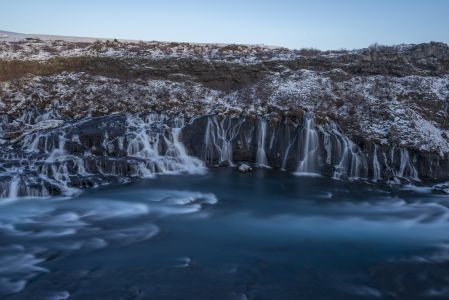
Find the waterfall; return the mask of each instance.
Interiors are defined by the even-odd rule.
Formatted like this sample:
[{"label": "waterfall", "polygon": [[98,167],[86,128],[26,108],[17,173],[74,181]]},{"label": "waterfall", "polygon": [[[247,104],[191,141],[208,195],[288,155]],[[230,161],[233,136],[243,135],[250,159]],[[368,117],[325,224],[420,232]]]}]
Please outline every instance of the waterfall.
[{"label": "waterfall", "polygon": [[[6,176],[0,177],[0,198],[12,198],[26,196],[47,196],[51,194],[60,193],[68,196],[78,193],[77,186],[95,186],[111,182],[123,182],[135,177],[153,177],[158,174],[175,174],[181,172],[196,174],[205,172],[205,163],[189,154],[183,142],[183,137],[190,147],[209,164],[233,164],[233,159],[255,161],[260,166],[268,166],[268,156],[271,164],[286,169],[294,168],[298,175],[332,172],[334,179],[363,179],[368,177],[368,166],[373,169],[370,179],[375,182],[382,180],[382,176],[391,177],[399,184],[402,179],[419,180],[414,158],[406,148],[391,148],[391,151],[382,151],[378,145],[373,145],[372,156],[367,156],[336,124],[316,125],[313,114],[306,114],[300,124],[289,118],[282,118],[277,127],[269,128],[267,119],[259,117],[255,120],[243,117],[211,116],[196,119],[184,127],[185,119],[156,114],[150,114],[145,116],[119,115],[84,120],[65,127],[47,127],[31,131],[11,142],[0,148],[0,168]],[[196,145],[200,133],[204,133],[204,145]],[[201,127],[190,127],[197,119]],[[25,114],[24,118],[36,118]]]},{"label": "waterfall", "polygon": [[34,133],[25,136],[24,139],[22,143],[23,146],[22,147],[26,152],[37,153],[39,152],[39,143],[42,136],[42,134],[38,133]]},{"label": "waterfall", "polygon": [[214,124],[210,117],[207,118],[207,123],[204,140],[204,145],[203,156],[204,160],[210,163],[213,163],[214,158],[214,154],[217,147],[216,144],[216,136],[214,128]]},{"label": "waterfall", "polygon": [[378,146],[376,145],[374,145],[373,156],[373,176],[372,181],[375,182],[376,182],[381,179],[380,165],[377,154]]},{"label": "waterfall", "polygon": [[127,116],[127,134],[128,145],[126,150],[127,156],[141,159],[141,162],[138,162],[138,171],[137,176],[146,177],[153,177],[155,173],[167,173],[173,170],[170,165],[159,153],[162,125],[159,119],[154,117],[149,117],[144,120],[140,118],[131,116]]},{"label": "waterfall", "polygon": [[257,165],[267,167],[268,163],[266,154],[265,149],[266,129],[267,123],[265,119],[260,117],[258,120],[258,127],[257,150],[256,161]]},{"label": "waterfall", "polygon": [[243,132],[244,143],[247,150],[249,151],[251,148],[251,144],[253,139],[254,127],[255,126],[251,126],[250,129]]},{"label": "waterfall", "polygon": [[92,175],[92,174],[87,172],[85,166],[84,160],[82,158],[78,157],[73,157],[73,161],[74,165],[75,166],[77,170],[77,174],[81,176],[85,176]]},{"label": "waterfall", "polygon": [[155,134],[150,135],[147,131],[149,131],[149,126],[152,124],[147,124],[141,119],[128,116],[127,121],[127,133],[128,145],[126,151],[128,156],[140,158],[145,159],[153,159],[157,160],[159,155],[158,151],[159,141],[159,136]]},{"label": "waterfall", "polygon": [[326,162],[329,166],[332,162],[332,143],[331,136],[329,133],[325,132],[323,132],[324,138],[323,145],[326,152]]},{"label": "waterfall", "polygon": [[0,144],[3,144],[1,143],[5,141],[2,139],[4,134],[4,128],[8,122],[8,116],[5,114],[0,114]]},{"label": "waterfall", "polygon": [[205,165],[201,160],[194,157],[188,155],[183,143],[179,141],[179,136],[182,129],[180,128],[172,128],[172,138],[173,140],[172,145],[174,149],[174,156],[178,158],[180,164],[179,168],[184,171],[190,174],[204,173],[205,169]]},{"label": "waterfall", "polygon": [[[41,183],[42,187],[41,189],[42,193],[38,196],[46,196],[48,193],[45,187],[44,182],[48,183],[53,186],[58,188],[63,196],[72,196],[79,193],[78,189],[70,187],[69,186],[71,179],[72,174],[70,173],[68,165],[72,161],[65,161],[63,162],[58,162],[46,163],[43,165],[38,173],[39,178],[44,181]],[[26,195],[30,197],[30,194]]]},{"label": "waterfall", "polygon": [[17,175],[12,178],[10,183],[9,190],[8,198],[11,200],[17,199],[19,195],[20,181],[20,177]]},{"label": "waterfall", "polygon": [[399,169],[396,173],[396,177],[404,178],[416,181],[420,181],[417,170],[415,168],[410,160],[410,156],[408,150],[404,148],[400,148],[400,164]]},{"label": "waterfall", "polygon": [[218,164],[226,163],[234,166],[232,158],[233,151],[232,148],[232,142],[237,136],[241,126],[245,120],[244,118],[239,118],[233,122],[233,119],[227,116],[220,121],[219,121],[217,116],[208,117],[204,141],[204,146],[203,155],[205,160],[210,163],[214,162],[215,153],[218,152],[219,159],[218,160]]},{"label": "waterfall", "polygon": [[409,155],[407,150],[403,148],[401,148],[400,153],[400,166],[397,176],[402,177],[406,176],[405,175],[405,171],[408,170],[409,166]]},{"label": "waterfall", "polygon": [[58,147],[54,149],[53,150],[48,157],[46,161],[46,162],[51,163],[52,163],[58,160],[63,160],[61,159],[65,158],[65,150],[64,148],[66,140],[63,134],[61,134],[58,138]]},{"label": "waterfall", "polygon": [[366,177],[367,169],[367,164],[365,156],[358,146],[353,143],[348,137],[341,133],[340,129],[334,124],[330,124],[329,129],[330,133],[336,137],[338,142],[339,148],[339,153],[341,153],[339,163],[335,167],[334,175],[333,177],[337,179],[342,179],[346,178],[351,179],[358,179]]},{"label": "waterfall", "polygon": [[319,149],[318,134],[315,127],[314,117],[310,114],[306,114],[304,120],[303,127],[300,133],[300,155],[301,159],[298,166],[296,174],[316,174],[319,172],[318,167],[318,151]]},{"label": "waterfall", "polygon": [[[8,163],[0,166],[11,174],[10,178],[0,178],[0,198],[14,198],[20,196],[45,197],[53,193],[60,193],[66,196],[71,196],[80,192],[72,186],[97,186],[108,182],[127,181],[131,177],[153,177],[157,174],[172,174],[182,172],[193,174],[204,173],[205,169],[204,163],[197,158],[189,156],[181,140],[181,134],[184,122],[182,118],[173,120],[161,115],[152,114],[145,117],[140,117],[128,115],[122,118],[114,118],[111,123],[97,124],[103,120],[96,120],[92,123],[109,129],[112,123],[112,130],[99,131],[101,135],[92,140],[80,137],[80,132],[68,127],[63,131],[57,129],[44,132],[34,132],[24,136],[16,146],[21,147],[15,151],[11,148],[0,148],[0,154]],[[84,120],[76,126],[81,126],[89,121]],[[19,176],[24,173],[28,176]],[[114,152],[114,156],[108,155]]]},{"label": "waterfall", "polygon": [[276,128],[273,128],[272,133],[269,144],[269,149],[272,150],[273,148],[275,137],[276,132]]},{"label": "waterfall", "polygon": [[[0,182],[0,198],[5,198],[9,200],[15,200],[22,196],[33,197],[45,197],[49,196],[49,192],[43,183],[38,180],[40,179],[33,178],[29,179],[28,176],[22,176],[18,173],[14,174],[13,176],[12,173],[9,181]],[[13,170],[13,172],[19,172],[19,170]]]},{"label": "waterfall", "polygon": [[286,170],[287,163],[288,157],[290,150],[296,139],[296,133],[293,137],[293,139],[291,136],[290,127],[287,126],[286,131],[287,129],[288,144],[286,149],[285,150],[281,168],[282,170]]},{"label": "waterfall", "polygon": [[[128,156],[138,158],[144,161],[137,164],[137,175],[144,177],[153,177],[155,173],[175,173],[179,172],[198,173],[204,172],[204,165],[199,159],[189,156],[183,144],[180,142],[179,137],[182,128],[171,128],[169,136],[165,136],[166,125],[164,117],[150,115],[144,120],[134,117],[128,116],[127,122],[129,126],[127,133],[129,141],[127,149]],[[179,120],[175,120],[176,126],[183,123]],[[162,150],[166,148],[165,152]]]}]

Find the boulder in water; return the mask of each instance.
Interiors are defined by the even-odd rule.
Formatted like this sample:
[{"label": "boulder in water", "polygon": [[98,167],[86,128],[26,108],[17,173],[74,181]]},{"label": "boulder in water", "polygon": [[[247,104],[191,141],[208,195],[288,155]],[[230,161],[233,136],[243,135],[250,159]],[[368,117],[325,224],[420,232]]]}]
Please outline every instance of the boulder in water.
[{"label": "boulder in water", "polygon": [[445,194],[449,194],[449,182],[445,182],[447,183],[442,183],[434,185],[433,187],[433,191],[437,193]]},{"label": "boulder in water", "polygon": [[246,164],[241,164],[238,169],[240,172],[244,173],[251,172],[253,170],[252,167]]}]

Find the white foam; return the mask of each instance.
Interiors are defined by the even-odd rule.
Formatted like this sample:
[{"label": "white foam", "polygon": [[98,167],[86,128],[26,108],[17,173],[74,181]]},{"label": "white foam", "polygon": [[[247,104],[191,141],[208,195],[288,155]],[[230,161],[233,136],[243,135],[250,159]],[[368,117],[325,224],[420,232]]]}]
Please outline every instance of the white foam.
[{"label": "white foam", "polygon": [[73,228],[67,228],[63,229],[52,229],[41,231],[36,233],[32,233],[32,236],[35,238],[53,238],[66,236],[71,235],[73,235],[77,233],[77,230]]},{"label": "white foam", "polygon": [[434,298],[434,297],[447,299],[449,296],[449,287],[444,287],[446,288],[433,288],[429,289],[426,293],[427,296],[430,297]]},{"label": "white foam", "polygon": [[192,205],[181,206],[177,206],[167,207],[165,206],[159,207],[155,209],[159,214],[163,216],[177,214],[190,214],[198,212],[203,208],[200,204],[190,204]]},{"label": "white foam", "polygon": [[184,268],[185,268],[190,266],[191,262],[192,261],[190,257],[182,257],[177,259],[180,263],[181,264],[175,265],[175,267]]},{"label": "white foam", "polygon": [[[43,261],[43,259],[38,259],[32,254],[23,252],[21,248],[14,251],[0,256],[0,296],[17,293],[23,290],[27,284],[27,280],[32,278],[40,273],[48,272],[48,270],[36,265]],[[16,277],[20,274],[20,278]]]},{"label": "white foam", "polygon": [[375,298],[382,298],[382,293],[378,290],[374,288],[364,285],[358,285],[356,286],[352,286],[346,287],[346,291],[347,291],[352,294],[364,297]]},{"label": "white foam", "polygon": [[159,227],[153,224],[145,224],[147,225],[127,228],[124,228],[107,233],[105,236],[106,239],[122,245],[126,245],[150,239],[159,233]]},{"label": "white foam", "polygon": [[293,175],[301,177],[323,177],[322,175],[317,173],[303,172],[294,172]]},{"label": "white foam", "polygon": [[24,280],[14,280],[6,278],[0,277],[0,296],[5,295],[13,294],[22,291],[25,287],[28,281]]},{"label": "white foam", "polygon": [[333,198],[333,194],[331,192],[327,192],[321,197],[328,199],[329,199]]},{"label": "white foam", "polygon": [[70,293],[67,291],[60,291],[62,292],[57,292],[49,293],[47,297],[46,296],[46,300],[65,300],[69,298],[70,297]]},{"label": "white foam", "polygon": [[148,206],[142,203],[136,203],[106,200],[102,201],[91,201],[86,212],[80,216],[82,219],[95,220],[103,220],[115,218],[126,218],[139,216],[143,215],[148,214],[150,210],[149,210]]},{"label": "white foam", "polygon": [[399,188],[402,190],[404,190],[411,191],[421,193],[432,193],[432,187],[421,186],[417,186],[412,184],[405,184],[407,185],[403,185]]},{"label": "white foam", "polygon": [[185,205],[187,204],[198,203],[202,204],[206,203],[211,205],[216,204],[218,200],[215,194],[211,193],[205,193],[192,191],[182,190],[152,190],[147,193],[145,190],[144,196],[148,195],[149,193],[148,200],[152,202],[158,202],[167,204],[172,205]]}]

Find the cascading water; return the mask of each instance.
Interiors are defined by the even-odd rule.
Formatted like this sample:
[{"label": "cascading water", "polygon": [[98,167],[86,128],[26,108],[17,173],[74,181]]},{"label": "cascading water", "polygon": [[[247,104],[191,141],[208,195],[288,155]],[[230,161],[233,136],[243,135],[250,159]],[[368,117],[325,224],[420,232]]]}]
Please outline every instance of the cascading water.
[{"label": "cascading water", "polygon": [[34,133],[32,134],[26,135],[23,141],[23,149],[27,152],[35,153],[39,152],[39,145],[41,138],[42,137],[40,133]]},{"label": "cascading water", "polygon": [[163,173],[169,171],[165,162],[159,155],[160,132],[156,132],[159,129],[151,128],[160,125],[162,120],[156,117],[151,116],[143,120],[139,118],[131,116],[127,116],[127,136],[128,144],[126,152],[129,157],[133,157],[143,160],[138,165],[138,176],[145,177],[153,177],[155,173]]},{"label": "cascading water", "polygon": [[332,162],[332,144],[331,135],[327,132],[323,132],[324,139],[323,141],[323,145],[326,152],[326,158],[325,160],[326,164],[330,165]]},{"label": "cascading water", "polygon": [[301,175],[306,174],[318,174],[319,171],[318,166],[318,152],[319,148],[318,135],[317,131],[315,127],[314,117],[310,114],[306,114],[304,118],[303,127],[300,133],[300,146],[301,144],[300,155],[301,159],[298,166],[297,170],[295,174]]},{"label": "cascading water", "polygon": [[410,159],[410,156],[408,150],[404,148],[401,148],[400,153],[400,164],[399,169],[396,174],[397,177],[404,178],[416,181],[420,181],[417,170],[415,168],[412,163]]},{"label": "cascading water", "polygon": [[272,150],[273,148],[274,142],[276,135],[276,128],[273,128],[272,133],[270,139],[269,146],[269,150]]},{"label": "cascading water", "polygon": [[[188,155],[184,145],[180,142],[179,138],[182,127],[177,127],[171,128],[169,137],[165,135],[165,124],[166,120],[165,116],[151,115],[145,120],[129,116],[127,122],[131,125],[131,130],[128,131],[129,142],[127,152],[129,156],[135,157],[144,160],[138,164],[139,175],[143,177],[152,177],[156,173],[172,173],[177,172],[200,173],[204,172],[204,165],[201,160]],[[164,147],[168,150],[163,151]],[[174,126],[180,126],[179,124]]]},{"label": "cascading water", "polygon": [[[73,185],[80,186],[94,186],[105,183],[126,181],[126,177],[151,177],[157,174],[168,174],[176,172],[203,173],[205,169],[203,162],[196,158],[189,156],[180,138],[183,122],[173,121],[162,115],[149,115],[143,118],[130,116],[102,125],[106,128],[112,124],[112,134],[107,130],[99,130],[100,134],[92,140],[80,139],[80,131],[74,127],[66,127],[42,132],[38,130],[29,135],[25,135],[16,145],[18,151],[11,151],[6,148],[2,148],[0,153],[9,163],[0,166],[6,169],[9,176],[0,178],[0,198],[14,198],[18,196],[28,196],[45,197],[53,193],[71,196],[79,192]],[[125,128],[118,136],[113,130]],[[27,174],[19,177],[18,174]],[[167,126],[169,122],[173,127]],[[86,120],[79,123],[84,124]],[[17,192],[20,187],[20,193]]]},{"label": "cascading water", "polygon": [[266,137],[267,123],[265,119],[263,118],[258,118],[258,129],[257,148],[256,161],[257,165],[266,167],[268,166],[268,162],[265,150],[265,143]]},{"label": "cascading water", "polygon": [[218,164],[227,163],[225,164],[233,165],[232,155],[233,157],[232,142],[237,136],[240,128],[244,121],[243,117],[233,121],[232,117],[225,116],[220,122],[217,116],[212,116],[207,118],[207,124],[204,141],[204,147],[203,154],[204,160],[210,163],[214,162],[215,153],[218,152]]},{"label": "cascading water", "polygon": [[180,142],[179,138],[182,128],[171,128],[172,136],[172,144],[168,139],[167,142],[169,145],[169,149],[171,148],[174,150],[172,154],[179,162],[179,167],[180,171],[184,171],[190,174],[204,173],[205,169],[204,163],[199,159],[188,155],[186,150],[182,142]]},{"label": "cascading water", "polygon": [[[121,115],[87,119],[62,126],[63,121],[50,119],[57,116],[49,114],[41,118],[34,113],[24,114],[21,119],[38,124],[28,133],[10,140],[0,147],[0,198],[13,198],[27,196],[45,197],[52,194],[73,195],[79,191],[73,187],[96,186],[113,182],[127,182],[133,177],[153,177],[157,174],[188,173],[202,173],[205,169],[205,163],[189,154],[182,142],[183,138],[194,155],[203,157],[205,162],[212,165],[223,164],[234,165],[233,156],[240,161],[254,161],[260,166],[268,166],[268,156],[272,165],[284,169],[296,168],[296,174],[330,174],[339,179],[366,179],[368,175],[368,160],[366,154],[334,124],[316,126],[313,115],[306,114],[301,124],[294,123],[296,119],[285,118],[268,130],[268,120],[260,116],[255,123],[251,118],[208,116],[206,126],[183,131],[185,119],[156,114],[143,116]],[[369,162],[371,181],[393,178],[398,184],[403,180],[419,180],[414,161],[406,148],[393,149],[385,154],[376,144]],[[204,145],[195,147],[198,132],[204,132]],[[6,125],[8,120],[3,117],[1,122]]]},{"label": "cascading water", "polygon": [[12,200],[16,199],[19,195],[20,181],[20,177],[17,175],[11,179],[11,183],[10,184],[8,198]]},{"label": "cascading water", "polygon": [[61,134],[58,138],[58,147],[54,149],[53,150],[50,154],[46,160],[46,162],[51,163],[52,163],[58,160],[62,160],[66,158],[64,146],[65,146],[66,138]]},{"label": "cascading water", "polygon": [[[297,138],[297,136],[296,132],[292,133],[289,125],[286,128],[286,136],[288,140],[288,142],[287,146],[284,151],[281,168],[282,170],[286,170],[287,168],[287,163],[290,151],[292,146],[295,142]],[[296,129],[298,126],[297,124],[293,124]]]},{"label": "cascading water", "polygon": [[338,164],[334,168],[334,173],[333,177],[337,179],[344,179],[346,178],[351,180],[355,179],[359,179],[366,178],[367,171],[368,169],[365,155],[363,153],[358,146],[353,143],[348,137],[341,133],[340,129],[334,124],[329,124],[327,130],[328,132],[335,137],[338,146],[338,150],[337,152],[340,156]]},{"label": "cascading water", "polygon": [[375,182],[376,182],[381,179],[380,162],[379,164],[377,152],[378,152],[378,146],[376,145],[374,145],[373,156],[373,161],[372,165],[373,169],[373,176],[372,181]]},{"label": "cascading water", "polygon": [[249,152],[251,149],[251,145],[253,140],[254,130],[254,126],[249,126],[249,129],[244,131],[243,134],[243,139],[245,147]]}]

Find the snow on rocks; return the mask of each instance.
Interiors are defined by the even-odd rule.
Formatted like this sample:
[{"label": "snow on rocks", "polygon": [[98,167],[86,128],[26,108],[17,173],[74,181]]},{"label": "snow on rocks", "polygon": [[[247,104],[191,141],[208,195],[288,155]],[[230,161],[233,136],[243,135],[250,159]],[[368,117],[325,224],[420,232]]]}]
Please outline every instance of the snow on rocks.
[{"label": "snow on rocks", "polygon": [[56,57],[74,57],[78,56],[131,58],[160,59],[173,58],[177,59],[190,58],[209,60],[216,60],[241,63],[255,63],[264,60],[283,60],[290,59],[298,55],[295,51],[280,47],[261,45],[206,44],[190,43],[162,42],[125,41],[98,39],[77,40],[64,37],[57,39],[49,39],[44,36],[31,36],[33,37],[20,36],[13,38],[4,35],[4,39],[0,38],[0,59],[11,60],[46,60]]},{"label": "snow on rocks", "polygon": [[252,167],[246,164],[242,164],[238,167],[238,171],[243,173],[247,173],[252,171],[253,170]]},{"label": "snow on rocks", "polygon": [[[290,50],[285,48],[262,46],[147,42],[78,40],[61,37],[61,39],[15,34],[13,38],[0,39],[0,60],[26,62],[68,57],[111,58],[118,62],[122,72],[130,72],[123,76],[107,69],[70,71],[57,69],[45,75],[35,75],[31,72],[5,80],[0,80],[0,111],[9,115],[19,124],[35,124],[42,121],[42,116],[49,120],[75,120],[118,113],[160,112],[170,115],[181,115],[188,119],[210,114],[259,115],[292,115],[307,111],[313,112],[319,119],[337,123],[347,135],[382,145],[391,144],[423,152],[433,152],[443,156],[449,153],[449,74],[445,62],[449,56],[447,44],[435,43],[386,47],[377,45],[366,49],[347,51]],[[153,63],[162,59],[172,63],[169,68],[163,63]],[[140,75],[144,70],[155,70],[146,77]],[[187,59],[188,63],[177,69],[181,59]],[[1,132],[7,132],[11,124],[2,125]],[[214,79],[218,84],[210,84]]]},{"label": "snow on rocks", "polygon": [[[426,152],[436,152],[442,155],[449,152],[449,132],[447,122],[449,118],[449,76],[435,77],[413,77],[395,78],[383,76],[349,76],[347,80],[335,81],[329,72],[319,72],[307,70],[298,71],[287,71],[270,75],[261,81],[244,89],[225,91],[220,91],[192,81],[178,81],[155,79],[122,80],[104,76],[93,76],[82,72],[74,73],[65,72],[50,76],[30,76],[15,80],[0,83],[0,106],[9,114],[23,120],[31,108],[37,109],[42,114],[52,112],[57,115],[49,119],[79,119],[116,113],[140,113],[146,111],[158,111],[173,115],[180,114],[188,118],[217,113],[254,114],[267,115],[275,111],[288,114],[298,110],[306,110],[338,123],[347,134],[363,137],[381,144],[393,143],[401,146]],[[42,123],[46,126],[61,126],[51,123]],[[265,100],[259,95],[265,95]]]},{"label": "snow on rocks", "polygon": [[434,185],[432,188],[435,192],[444,194],[448,194],[449,196],[449,182],[445,182],[447,183],[442,183]]}]

